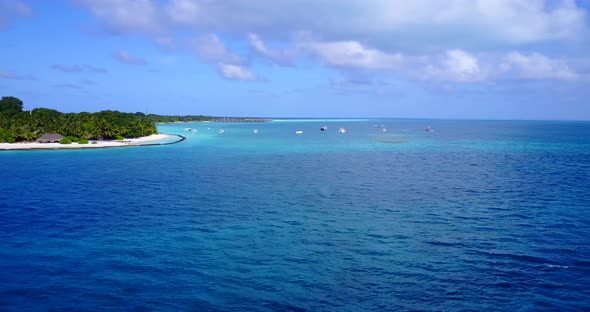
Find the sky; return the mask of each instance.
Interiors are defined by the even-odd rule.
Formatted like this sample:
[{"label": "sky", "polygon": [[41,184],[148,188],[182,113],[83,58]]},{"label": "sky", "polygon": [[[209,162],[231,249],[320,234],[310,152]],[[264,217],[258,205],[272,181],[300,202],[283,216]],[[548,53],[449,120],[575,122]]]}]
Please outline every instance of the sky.
[{"label": "sky", "polygon": [[162,114],[199,114],[221,116],[293,117],[360,117],[590,120],[590,0],[414,0],[410,1],[376,0],[224,0],[0,0],[0,96],[15,96],[23,100],[26,109],[46,107],[66,112],[113,110]]}]

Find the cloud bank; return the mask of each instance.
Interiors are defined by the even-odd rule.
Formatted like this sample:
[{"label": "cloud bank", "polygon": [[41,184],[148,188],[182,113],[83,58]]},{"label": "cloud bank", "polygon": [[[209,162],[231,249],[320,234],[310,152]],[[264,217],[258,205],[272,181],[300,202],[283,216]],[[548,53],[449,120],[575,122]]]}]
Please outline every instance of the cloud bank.
[{"label": "cloud bank", "polygon": [[586,12],[572,0],[551,1],[535,0],[454,0],[448,1],[426,0],[402,1],[375,0],[368,3],[362,0],[344,0],[340,1],[322,0],[281,1],[267,0],[252,1],[244,0],[218,1],[196,0],[170,0],[161,2],[146,0],[125,1],[115,0],[76,0],[80,4],[89,9],[113,33],[129,33],[138,32],[152,34],[172,33],[179,28],[187,28],[200,31],[239,34],[251,32],[274,38],[285,37],[301,30],[320,35],[329,40],[341,40],[355,38],[368,38],[372,46],[388,46],[387,41],[401,40],[408,43],[408,29],[415,40],[427,39],[443,45],[452,37],[473,38],[479,42],[486,41],[496,44],[514,44],[531,43],[552,40],[567,40],[583,38],[587,28],[585,24]]},{"label": "cloud bank", "polygon": [[[117,35],[140,34],[151,38],[157,45],[171,49],[180,47],[191,51],[202,60],[215,65],[224,78],[244,80],[254,80],[249,57],[255,56],[276,65],[295,66],[300,59],[309,58],[334,69],[387,72],[407,79],[462,83],[475,83],[516,79],[527,80],[549,79],[567,81],[578,80],[581,76],[569,58],[546,55],[536,50],[556,43],[579,44],[588,41],[587,11],[572,0],[452,0],[448,1],[428,0],[401,1],[379,0],[368,2],[361,0],[344,0],[340,1],[316,0],[283,1],[265,0],[254,1],[242,0],[217,1],[199,0],[137,0],[133,1],[111,0],[74,0],[81,6],[88,9],[109,33]],[[140,65],[145,64],[144,60],[120,51],[114,56],[123,63]],[[250,48],[250,54],[235,48],[244,45]],[[232,45],[227,44],[227,38],[232,38]]]}]

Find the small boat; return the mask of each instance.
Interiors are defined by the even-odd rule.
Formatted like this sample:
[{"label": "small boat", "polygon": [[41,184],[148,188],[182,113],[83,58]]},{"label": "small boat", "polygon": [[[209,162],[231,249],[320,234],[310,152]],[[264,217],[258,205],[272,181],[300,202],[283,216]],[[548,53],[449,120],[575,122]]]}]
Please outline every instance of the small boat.
[{"label": "small boat", "polygon": [[253,132],[254,134],[258,134],[259,132],[259,130],[258,129],[254,129]]},{"label": "small boat", "polygon": [[327,131],[328,126],[327,128],[327,126],[324,126],[320,128],[320,131]]},{"label": "small boat", "polygon": [[297,134],[301,134],[304,132],[302,130],[298,129],[294,132]]},{"label": "small boat", "polygon": [[347,131],[343,128],[339,128],[338,133],[341,133],[342,134],[346,132]]},{"label": "small boat", "polygon": [[191,128],[185,128],[184,131],[187,132],[191,131]]},{"label": "small boat", "polygon": [[222,129],[221,128],[218,132],[219,134],[223,134],[225,131]]},{"label": "small boat", "polygon": [[428,132],[433,132],[434,130],[429,126],[424,130]]},{"label": "small boat", "polygon": [[198,133],[198,131],[196,130],[192,130],[193,135],[194,133]]}]

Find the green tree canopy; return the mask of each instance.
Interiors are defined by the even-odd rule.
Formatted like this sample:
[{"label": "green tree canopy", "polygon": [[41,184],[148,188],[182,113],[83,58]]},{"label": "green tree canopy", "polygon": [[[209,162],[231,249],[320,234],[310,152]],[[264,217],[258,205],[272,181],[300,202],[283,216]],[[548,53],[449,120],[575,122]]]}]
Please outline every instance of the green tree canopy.
[{"label": "green tree canopy", "polygon": [[15,114],[23,111],[23,102],[19,99],[15,97],[9,96],[7,96],[2,98],[0,101],[0,113],[3,113],[9,115]]},{"label": "green tree canopy", "polygon": [[36,108],[30,111],[23,111],[23,103],[18,98],[4,96],[0,102],[0,142],[33,141],[46,133],[58,133],[71,138],[96,139],[115,139],[141,137],[157,133],[156,122],[199,121],[210,120],[212,117],[202,116],[173,116],[147,115],[140,112],[130,113],[108,110],[92,113],[85,112],[77,113],[63,113],[53,109],[45,108]]}]

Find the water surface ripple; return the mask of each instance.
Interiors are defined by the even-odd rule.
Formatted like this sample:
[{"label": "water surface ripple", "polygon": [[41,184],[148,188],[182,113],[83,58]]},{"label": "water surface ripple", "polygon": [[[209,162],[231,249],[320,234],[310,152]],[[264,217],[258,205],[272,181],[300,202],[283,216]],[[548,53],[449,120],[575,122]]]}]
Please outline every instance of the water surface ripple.
[{"label": "water surface ripple", "polygon": [[[383,120],[329,120],[327,133],[319,132],[322,122],[308,121],[261,124],[190,124],[200,132],[177,145],[105,150],[20,152],[0,153],[0,311],[396,311],[411,310],[476,311],[584,310],[590,308],[590,123],[550,122]],[[186,125],[162,125],[162,132],[182,134]],[[347,129],[345,136],[335,133],[339,126]],[[428,124],[437,131],[428,133],[423,130]],[[294,128],[305,130],[301,136],[294,135]]]}]

